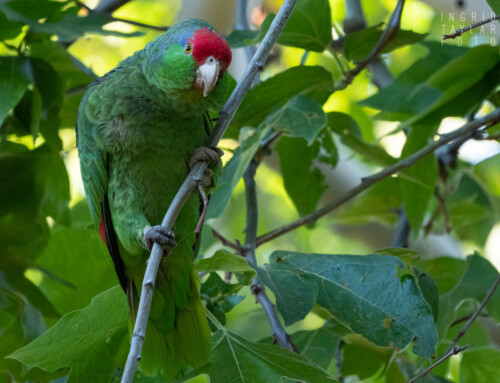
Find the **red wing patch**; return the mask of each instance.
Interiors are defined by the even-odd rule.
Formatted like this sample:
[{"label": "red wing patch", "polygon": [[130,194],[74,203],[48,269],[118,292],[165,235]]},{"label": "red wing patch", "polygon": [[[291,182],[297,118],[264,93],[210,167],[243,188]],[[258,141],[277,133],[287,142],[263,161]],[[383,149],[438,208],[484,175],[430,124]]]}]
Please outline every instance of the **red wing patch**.
[{"label": "red wing patch", "polygon": [[103,215],[101,211],[101,220],[99,226],[99,233],[103,242],[107,246],[106,234],[106,230]]}]

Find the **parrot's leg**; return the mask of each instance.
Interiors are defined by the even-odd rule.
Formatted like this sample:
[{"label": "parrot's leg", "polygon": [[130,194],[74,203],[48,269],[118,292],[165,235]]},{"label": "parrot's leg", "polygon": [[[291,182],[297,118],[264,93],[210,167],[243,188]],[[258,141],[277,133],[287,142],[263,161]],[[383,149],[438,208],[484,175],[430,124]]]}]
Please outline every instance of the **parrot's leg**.
[{"label": "parrot's leg", "polygon": [[145,227],[143,231],[143,237],[147,248],[151,252],[154,243],[158,243],[165,252],[177,245],[175,241],[175,235],[173,231],[169,230],[163,226],[158,225],[151,227]]},{"label": "parrot's leg", "polygon": [[193,168],[196,163],[201,162],[213,162],[217,163],[219,158],[225,153],[221,149],[214,147],[215,148],[202,146],[195,149],[194,153],[188,162],[189,169]]}]

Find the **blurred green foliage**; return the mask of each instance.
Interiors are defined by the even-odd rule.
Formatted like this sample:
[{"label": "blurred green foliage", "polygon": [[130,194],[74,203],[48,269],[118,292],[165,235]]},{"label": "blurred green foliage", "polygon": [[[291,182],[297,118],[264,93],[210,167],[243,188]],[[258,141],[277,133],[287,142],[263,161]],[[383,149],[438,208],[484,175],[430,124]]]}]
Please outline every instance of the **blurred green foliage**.
[{"label": "blurred green foliage", "polygon": [[[498,244],[498,213],[500,193],[498,145],[490,153],[485,139],[498,142],[498,126],[491,128],[490,136],[474,136],[482,156],[472,162],[450,151],[425,158],[400,174],[378,183],[329,217],[264,244],[257,252],[261,265],[252,269],[244,259],[211,235],[210,229],[244,242],[245,204],[241,177],[260,146],[274,131],[280,134],[257,173],[260,235],[313,211],[349,186],[334,168],[345,168],[357,178],[388,166],[424,147],[455,121],[466,122],[499,106],[500,58],[497,46],[440,42],[439,16],[417,0],[407,2],[402,29],[385,48],[383,58],[395,79],[382,90],[369,85],[373,75],[363,71],[346,90],[334,91],[348,69],[367,56],[379,39],[391,10],[384,1],[362,2],[369,27],[344,36],[340,26],[346,19],[342,0],[300,0],[259,83],[249,91],[220,145],[226,149],[225,165],[212,196],[197,270],[203,273],[201,289],[213,332],[211,364],[190,372],[179,382],[203,374],[197,381],[273,382],[284,381],[325,382],[348,376],[350,382],[405,382],[441,355],[498,278],[498,270],[481,253],[487,252],[489,242]],[[0,382],[118,382],[129,346],[127,305],[106,251],[92,225],[79,177],[73,129],[81,96],[90,82],[116,65],[118,61],[162,32],[113,21],[115,16],[157,25],[173,24],[181,4],[177,0],[130,1],[112,15],[94,12],[73,0],[0,0],[0,282]],[[494,325],[500,322],[500,292],[496,291],[480,317],[457,344],[477,346],[435,368],[422,382],[492,382],[499,377],[498,329]],[[430,250],[387,249],[390,241],[373,248],[372,227],[394,228],[404,208],[411,228],[411,247],[417,243],[416,236],[447,235],[462,247],[461,253],[431,254]],[[256,306],[249,287],[256,274],[273,294],[277,309],[301,356],[272,344],[267,320],[260,306]],[[233,48],[256,45],[263,38],[274,16],[269,12],[259,29],[234,32],[227,38]],[[263,11],[276,12],[280,1],[265,1]],[[164,382],[161,378],[145,378],[138,371],[136,382]],[[487,0],[498,13],[498,1]],[[478,251],[463,258],[471,249]]]}]

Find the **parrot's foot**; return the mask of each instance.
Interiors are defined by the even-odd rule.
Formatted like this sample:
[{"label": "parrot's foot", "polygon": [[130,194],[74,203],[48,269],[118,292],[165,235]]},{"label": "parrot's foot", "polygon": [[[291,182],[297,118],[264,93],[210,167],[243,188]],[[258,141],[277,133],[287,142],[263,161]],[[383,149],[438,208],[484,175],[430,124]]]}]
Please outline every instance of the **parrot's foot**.
[{"label": "parrot's foot", "polygon": [[175,241],[175,235],[173,231],[166,229],[164,226],[158,225],[151,227],[145,227],[143,231],[143,238],[146,245],[149,251],[151,252],[154,243],[158,243],[165,253],[170,249],[177,245]]},{"label": "parrot's foot", "polygon": [[189,158],[188,165],[191,170],[197,162],[213,162],[217,163],[219,158],[225,153],[221,149],[214,147],[207,147],[203,146],[195,149],[194,153],[190,159]]}]

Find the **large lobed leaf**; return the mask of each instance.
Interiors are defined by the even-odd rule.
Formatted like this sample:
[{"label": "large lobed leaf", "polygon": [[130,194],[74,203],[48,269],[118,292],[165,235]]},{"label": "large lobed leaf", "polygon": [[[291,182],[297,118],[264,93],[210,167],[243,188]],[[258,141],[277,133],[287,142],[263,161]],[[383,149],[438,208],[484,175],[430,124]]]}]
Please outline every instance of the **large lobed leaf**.
[{"label": "large lobed leaf", "polygon": [[31,367],[38,367],[44,370],[51,372],[64,368],[71,367],[71,373],[68,379],[68,383],[77,382],[88,382],[111,381],[114,375],[115,367],[123,362],[123,353],[119,353],[122,347],[128,344],[128,308],[125,295],[118,285],[95,297],[89,306],[81,310],[74,311],[62,317],[60,321],[41,336],[22,348],[7,356],[15,359]]},{"label": "large lobed leaf", "polygon": [[[431,309],[416,284],[413,278],[406,278],[400,281],[398,270],[405,268],[404,262],[397,257],[374,254],[367,256],[347,255],[308,254],[280,251],[275,251],[271,257],[271,263],[258,271],[264,283],[268,282],[276,297],[278,308],[288,323],[302,318],[307,312],[306,308],[311,307],[315,302],[332,312],[340,322],[378,345],[389,346],[400,349],[405,347],[414,340],[415,344],[413,349],[416,354],[423,357],[429,357],[434,354],[438,339]],[[301,296],[300,302],[296,296]],[[311,291],[305,295],[306,290]]]},{"label": "large lobed leaf", "polygon": [[176,382],[185,382],[190,379],[201,374],[207,374],[212,382],[230,382],[234,383],[257,382],[279,382],[286,378],[312,383],[323,382],[335,382],[325,371],[315,365],[303,356],[282,348],[276,345],[253,343],[227,330],[221,330],[212,335],[212,347],[209,362],[206,366],[191,372]]}]

